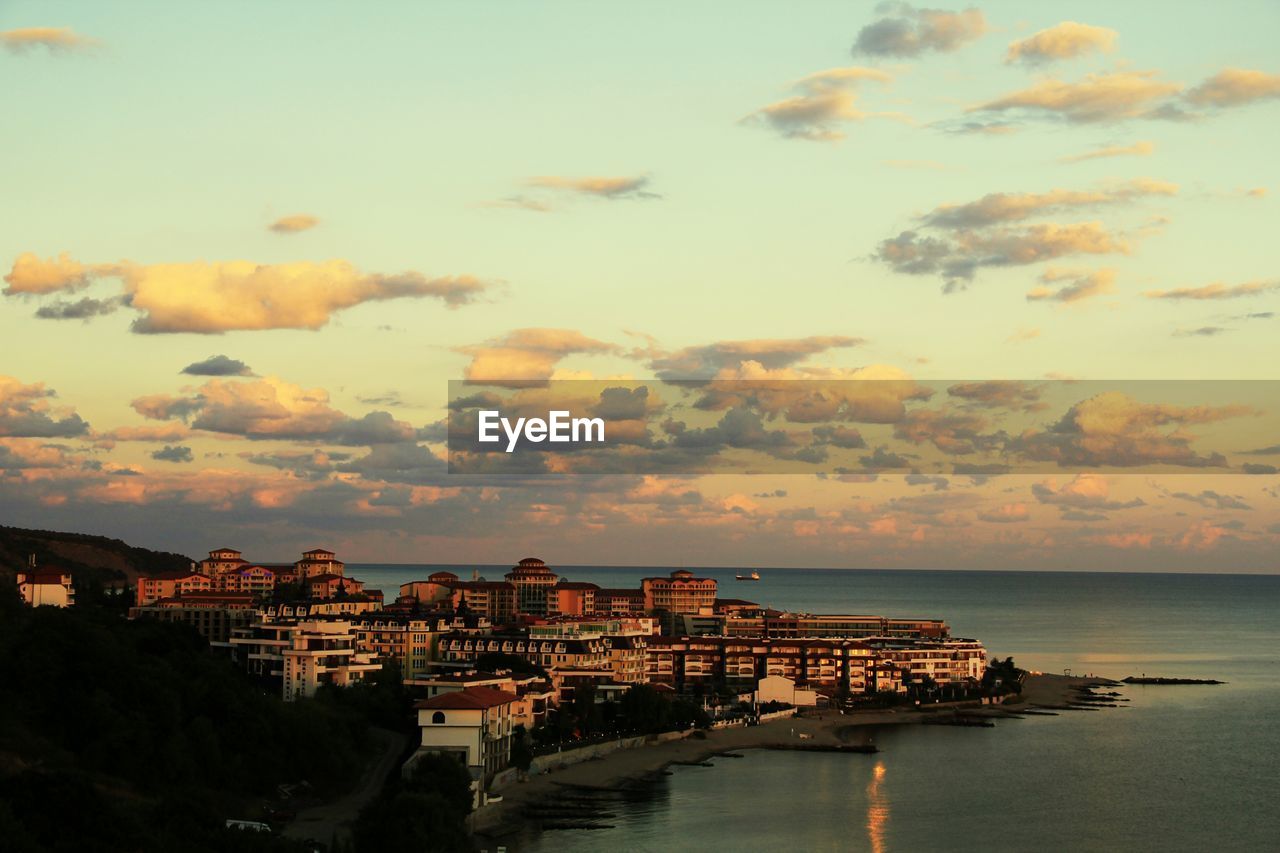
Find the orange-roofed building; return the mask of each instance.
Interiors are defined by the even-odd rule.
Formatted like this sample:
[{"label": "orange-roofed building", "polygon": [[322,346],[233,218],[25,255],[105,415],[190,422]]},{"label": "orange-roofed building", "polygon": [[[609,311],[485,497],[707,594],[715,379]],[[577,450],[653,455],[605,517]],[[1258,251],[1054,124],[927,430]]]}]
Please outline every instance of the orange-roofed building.
[{"label": "orange-roofed building", "polygon": [[137,606],[145,606],[164,598],[172,598],[189,592],[210,591],[213,587],[212,578],[197,571],[177,571],[138,577],[135,602]]},{"label": "orange-roofed building", "polygon": [[45,606],[66,607],[74,604],[74,591],[70,570],[47,566],[38,568],[31,567],[18,572],[16,577],[19,593],[25,603],[31,606]]},{"label": "orange-roofed building", "polygon": [[483,805],[483,794],[493,776],[508,766],[514,725],[512,709],[518,698],[515,693],[484,686],[470,686],[464,689],[443,693],[415,704],[421,735],[421,744],[418,753],[438,753],[456,756],[472,772],[474,805]]}]

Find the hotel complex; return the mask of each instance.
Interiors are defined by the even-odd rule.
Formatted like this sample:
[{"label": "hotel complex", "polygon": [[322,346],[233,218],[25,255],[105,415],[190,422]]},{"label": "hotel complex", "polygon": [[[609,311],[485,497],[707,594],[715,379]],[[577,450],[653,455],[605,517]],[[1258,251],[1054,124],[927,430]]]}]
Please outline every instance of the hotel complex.
[{"label": "hotel complex", "polygon": [[[352,686],[389,666],[416,696],[421,739],[419,754],[443,752],[455,755],[471,770],[478,803],[495,775],[506,769],[516,727],[531,731],[553,720],[560,705],[609,702],[639,683],[707,706],[770,701],[822,706],[937,688],[975,686],[983,677],[987,652],[979,641],[952,637],[945,621],[870,615],[789,613],[740,599],[719,598],[717,581],[684,569],[642,579],[638,588],[609,588],[562,578],[541,560],[527,556],[496,581],[443,570],[401,585],[394,603],[349,575],[334,551],[313,548],[292,564],[252,563],[233,548],[218,548],[187,570],[138,577],[130,617],[185,623],[286,701],[313,696],[322,688]],[[27,604],[67,606],[75,602],[70,572],[30,567],[17,573],[18,586]]]}]

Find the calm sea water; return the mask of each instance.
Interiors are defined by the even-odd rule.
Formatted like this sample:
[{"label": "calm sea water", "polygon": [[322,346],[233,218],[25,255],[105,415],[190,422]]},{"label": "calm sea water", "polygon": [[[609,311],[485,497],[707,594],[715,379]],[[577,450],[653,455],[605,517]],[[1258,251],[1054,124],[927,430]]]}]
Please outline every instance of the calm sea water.
[{"label": "calm sea water", "polygon": [[[763,570],[760,582],[736,582],[732,570],[698,570],[721,581],[721,597],[742,597],[783,609],[945,618],[956,635],[982,639],[994,655],[1012,655],[1020,666],[1052,672],[1095,673],[1116,678],[1142,674],[1223,679],[1226,686],[1126,687],[1127,707],[1000,722],[994,730],[932,727],[885,728],[873,733],[881,752],[872,756],[749,751],[744,759],[721,759],[714,768],[678,767],[647,796],[618,809],[609,831],[550,831],[516,846],[521,851],[815,850],[917,851],[922,850],[1259,850],[1280,848],[1280,576],[1225,575],[819,570]],[[438,567],[360,566],[350,572],[393,596],[400,581],[424,576]],[[632,585],[644,576],[669,570],[585,567],[559,570],[566,577],[612,586]],[[482,575],[497,579],[507,567],[483,567]]]}]

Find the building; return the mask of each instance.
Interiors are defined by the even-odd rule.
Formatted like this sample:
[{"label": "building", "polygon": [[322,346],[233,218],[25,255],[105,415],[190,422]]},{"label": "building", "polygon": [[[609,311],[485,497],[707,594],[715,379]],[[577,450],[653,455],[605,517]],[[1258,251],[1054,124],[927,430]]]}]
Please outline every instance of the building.
[{"label": "building", "polygon": [[50,566],[35,568],[33,556],[31,566],[16,573],[16,582],[20,596],[26,604],[33,607],[42,606],[67,607],[73,605],[75,594],[70,571]]},{"label": "building", "polygon": [[641,584],[645,611],[663,617],[664,630],[673,631],[674,617],[683,614],[713,614],[718,583],[713,578],[700,578],[686,570],[677,570],[670,573],[670,577],[651,577],[642,579]]},{"label": "building", "polygon": [[326,573],[310,576],[303,581],[307,589],[310,598],[316,600],[325,600],[363,594],[364,582],[338,574]]},{"label": "building", "polygon": [[228,646],[233,630],[250,625],[259,618],[253,593],[188,592],[181,597],[161,599],[150,605],[130,608],[129,618],[146,618],[189,625],[209,641],[211,645]]},{"label": "building", "polygon": [[513,726],[524,726],[528,731],[544,724],[555,705],[556,693],[550,682],[536,675],[528,674],[516,674],[502,669],[495,673],[471,671],[428,676],[406,681],[406,685],[412,688],[424,690],[428,699],[447,693],[459,691],[474,687],[486,687],[511,693],[516,696],[511,712]]},{"label": "building", "polygon": [[209,576],[194,570],[159,573],[148,576],[139,576],[136,589],[135,604],[140,607],[149,605],[161,599],[178,597],[191,592],[212,591],[214,582]]},{"label": "building", "polygon": [[513,693],[486,686],[470,686],[460,690],[446,692],[415,704],[422,741],[417,753],[438,753],[454,756],[471,771],[474,805],[483,805],[485,791],[494,775],[508,766],[514,726],[511,709],[518,697]]},{"label": "building", "polygon": [[345,564],[341,561],[337,560],[335,552],[322,548],[309,550],[303,553],[302,558],[294,563],[296,575],[299,580],[306,580],[317,575],[332,574],[341,576],[345,574]]},{"label": "building", "polygon": [[439,638],[447,633],[486,630],[489,626],[486,618],[457,616],[450,613],[406,613],[383,611],[376,611],[362,614],[352,620],[356,627],[360,650],[369,652],[380,662],[394,661],[400,668],[403,680],[409,681],[428,675],[436,658]]},{"label": "building", "polygon": [[360,650],[358,632],[350,621],[341,619],[325,620],[310,618],[298,620],[278,620],[265,617],[246,626],[233,629],[229,643],[235,658],[252,675],[279,682],[284,701],[313,696],[321,685],[347,686],[360,681],[369,673],[379,671],[382,666],[371,653]]},{"label": "building", "polygon": [[900,678],[905,686],[917,685],[930,678],[936,685],[975,683],[981,680],[985,671],[987,657],[984,645],[975,640],[957,638],[941,640],[914,640],[895,637],[879,637],[866,640],[867,645],[874,650],[878,661],[892,666],[901,673]]},{"label": "building", "polygon": [[739,637],[650,637],[646,657],[647,677],[650,682],[664,684],[682,693],[710,693],[722,689],[744,692],[755,690],[759,680],[773,676],[786,677],[802,688],[824,690],[830,693],[859,693],[867,691],[868,682],[867,668],[875,663],[875,652],[868,644],[850,640],[785,640]]},{"label": "building", "polygon": [[545,617],[548,613],[548,606],[559,577],[551,571],[542,560],[534,557],[525,557],[505,575],[505,580],[514,588],[516,613]]},{"label": "building", "polygon": [[788,613],[763,609],[739,608],[725,611],[722,633],[728,636],[779,638],[857,639],[874,637],[923,638],[939,639],[949,636],[950,629],[945,621],[934,619],[894,619],[880,616]]},{"label": "building", "polygon": [[645,602],[645,595],[642,589],[630,589],[603,588],[596,590],[594,596],[597,614],[618,616],[631,615],[642,615],[646,613]]}]

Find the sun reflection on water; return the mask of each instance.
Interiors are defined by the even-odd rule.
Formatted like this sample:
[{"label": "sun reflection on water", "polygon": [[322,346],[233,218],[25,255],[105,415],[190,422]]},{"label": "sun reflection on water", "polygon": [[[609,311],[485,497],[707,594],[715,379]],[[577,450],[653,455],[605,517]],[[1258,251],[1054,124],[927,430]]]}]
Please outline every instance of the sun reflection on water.
[{"label": "sun reflection on water", "polygon": [[887,770],[882,761],[877,761],[873,771],[873,777],[867,788],[868,807],[867,818],[868,836],[872,853],[884,853],[884,842],[889,816],[889,805],[887,799],[880,789]]}]

